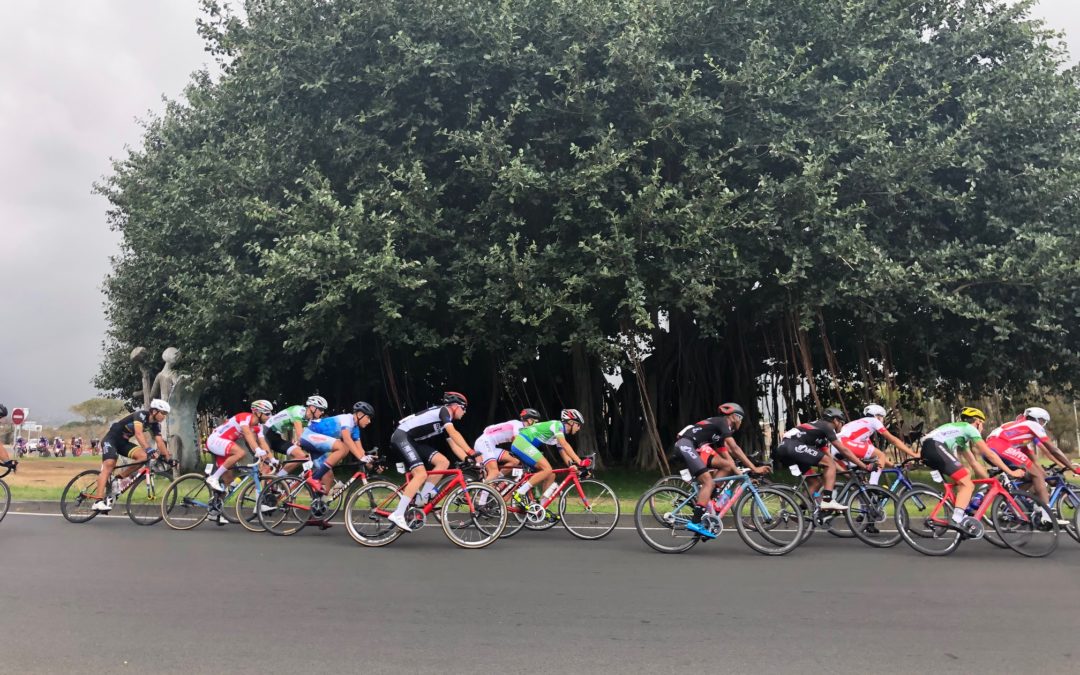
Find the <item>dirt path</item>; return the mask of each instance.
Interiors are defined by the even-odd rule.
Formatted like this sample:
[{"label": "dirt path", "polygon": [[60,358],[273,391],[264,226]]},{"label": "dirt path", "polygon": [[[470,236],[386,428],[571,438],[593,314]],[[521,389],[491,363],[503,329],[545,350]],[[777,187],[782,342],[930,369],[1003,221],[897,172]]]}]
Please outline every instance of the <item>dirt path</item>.
[{"label": "dirt path", "polygon": [[78,458],[49,458],[25,457],[20,459],[17,472],[7,476],[4,480],[13,490],[19,488],[63,488],[73,476],[82,471],[100,467],[100,457],[90,456],[83,456]]}]

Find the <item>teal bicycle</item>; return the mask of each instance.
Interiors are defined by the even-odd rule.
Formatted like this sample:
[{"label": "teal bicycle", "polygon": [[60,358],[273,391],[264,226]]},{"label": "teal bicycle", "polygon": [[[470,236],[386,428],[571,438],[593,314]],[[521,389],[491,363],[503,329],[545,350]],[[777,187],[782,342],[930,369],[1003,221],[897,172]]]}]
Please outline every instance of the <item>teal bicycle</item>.
[{"label": "teal bicycle", "polygon": [[[262,476],[259,472],[261,461],[251,463],[233,467],[241,477],[231,483],[224,493],[213,491],[206,483],[206,475],[202,473],[190,473],[179,477],[169,487],[161,503],[170,505],[168,509],[162,507],[162,518],[171,529],[188,530],[196,527],[211,517],[220,525],[228,523],[238,523],[251,532],[261,532],[265,530],[257,514],[260,508],[273,508],[267,505],[275,502],[266,495],[266,486],[275,476]],[[289,460],[285,463],[295,463],[305,460]]]}]

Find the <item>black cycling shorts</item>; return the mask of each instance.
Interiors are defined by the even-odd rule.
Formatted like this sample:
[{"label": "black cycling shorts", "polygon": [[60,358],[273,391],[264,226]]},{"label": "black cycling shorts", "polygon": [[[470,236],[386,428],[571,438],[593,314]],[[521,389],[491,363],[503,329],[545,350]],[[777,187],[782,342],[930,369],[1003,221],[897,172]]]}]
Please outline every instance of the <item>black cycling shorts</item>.
[{"label": "black cycling shorts", "polygon": [[272,452],[283,455],[286,455],[288,451],[294,444],[284,438],[274,430],[270,429],[264,429],[263,434],[265,441]]},{"label": "black cycling shorts", "polygon": [[430,465],[432,456],[441,453],[432,446],[412,440],[404,430],[395,430],[391,437],[391,444],[400,454],[407,470],[412,470],[419,466]]},{"label": "black cycling shorts", "polygon": [[822,449],[789,439],[782,442],[773,452],[773,459],[781,466],[788,467],[795,464],[804,472],[819,464],[827,453]]},{"label": "black cycling shorts", "polygon": [[101,444],[101,456],[103,461],[110,460],[117,460],[119,454],[129,458],[129,452],[137,446],[131,439],[115,439],[106,437]]},{"label": "black cycling shorts", "polygon": [[946,446],[932,438],[925,438],[921,445],[921,453],[922,461],[929,467],[954,480],[958,480],[969,474],[967,471],[954,455],[950,452]]},{"label": "black cycling shorts", "polygon": [[693,442],[689,439],[682,438],[676,441],[673,447],[672,454],[677,458],[681,459],[687,469],[695,479],[709,470],[701,458]]}]

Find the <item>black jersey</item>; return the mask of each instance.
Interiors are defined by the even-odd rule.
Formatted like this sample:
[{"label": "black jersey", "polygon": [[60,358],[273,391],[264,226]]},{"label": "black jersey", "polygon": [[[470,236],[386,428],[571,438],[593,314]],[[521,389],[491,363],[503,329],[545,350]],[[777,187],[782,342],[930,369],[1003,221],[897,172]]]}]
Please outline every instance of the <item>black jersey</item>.
[{"label": "black jersey", "polygon": [[125,442],[132,438],[135,434],[136,425],[149,432],[152,438],[161,434],[160,425],[156,422],[149,422],[150,412],[145,410],[139,410],[112,424],[106,436],[110,440],[116,442]]},{"label": "black jersey", "polygon": [[708,418],[686,427],[678,434],[678,439],[690,439],[697,448],[703,445],[718,445],[734,435],[734,431],[731,427],[726,418],[717,416]]},{"label": "black jersey", "polygon": [[806,445],[811,447],[822,448],[837,440],[837,435],[832,423],[826,420],[819,420],[814,422],[801,424],[785,433],[783,439],[797,445]]}]

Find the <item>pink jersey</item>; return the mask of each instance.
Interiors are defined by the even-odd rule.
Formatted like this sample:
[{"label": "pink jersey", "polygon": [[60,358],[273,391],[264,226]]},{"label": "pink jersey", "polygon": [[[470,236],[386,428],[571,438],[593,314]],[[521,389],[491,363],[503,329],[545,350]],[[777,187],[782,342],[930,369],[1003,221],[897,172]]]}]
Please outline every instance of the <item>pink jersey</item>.
[{"label": "pink jersey", "polygon": [[854,420],[845,424],[838,434],[839,439],[846,444],[853,444],[864,445],[870,443],[874,435],[884,429],[884,424],[876,417],[870,416]]},{"label": "pink jersey", "polygon": [[500,444],[509,443],[513,438],[524,426],[522,422],[515,420],[512,420],[498,424],[490,425],[483,430],[483,437],[487,438],[496,445]]},{"label": "pink jersey", "polygon": [[248,425],[252,432],[256,434],[260,434],[260,425],[252,423],[252,413],[247,412],[237,414],[215,429],[211,434],[230,441],[234,441],[241,436],[241,425]]},{"label": "pink jersey", "polygon": [[1003,424],[991,432],[987,439],[988,445],[995,450],[999,450],[1011,447],[1021,447],[1032,442],[1046,442],[1050,440],[1045,428],[1037,422],[1030,420],[1023,419]]}]

